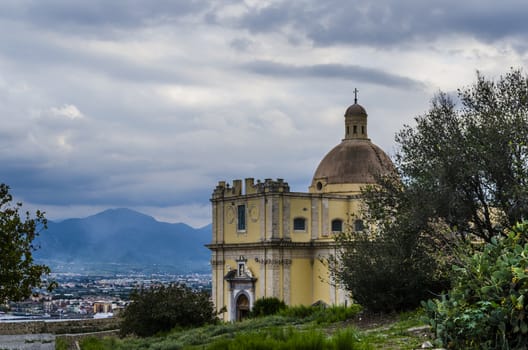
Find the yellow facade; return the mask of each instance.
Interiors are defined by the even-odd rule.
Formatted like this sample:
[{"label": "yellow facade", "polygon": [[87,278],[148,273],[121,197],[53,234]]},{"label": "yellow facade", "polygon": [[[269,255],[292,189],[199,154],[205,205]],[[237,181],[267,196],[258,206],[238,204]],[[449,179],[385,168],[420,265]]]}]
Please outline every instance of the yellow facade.
[{"label": "yellow facade", "polygon": [[[335,252],[334,235],[346,229],[361,230],[360,219],[361,187],[372,182],[371,166],[368,162],[384,160],[379,154],[379,149],[366,138],[366,112],[356,104],[348,108],[345,117],[345,139],[336,148],[346,148],[345,152],[332,150],[321,162],[307,193],[290,192],[288,184],[283,179],[258,181],[253,179],[235,180],[230,184],[220,180],[211,197],[213,224],[212,242],[208,246],[212,252],[212,298],[217,311],[225,310],[221,315],[225,321],[234,321],[245,317],[257,299],[264,297],[277,297],[289,305],[310,305],[316,303],[331,305],[350,303],[350,296],[331,280],[325,259]],[[354,174],[340,174],[342,168],[334,162],[346,162],[353,157],[360,158],[363,169],[353,169]],[[335,152],[346,155],[344,159],[335,158]],[[366,153],[358,155],[353,152]]]}]

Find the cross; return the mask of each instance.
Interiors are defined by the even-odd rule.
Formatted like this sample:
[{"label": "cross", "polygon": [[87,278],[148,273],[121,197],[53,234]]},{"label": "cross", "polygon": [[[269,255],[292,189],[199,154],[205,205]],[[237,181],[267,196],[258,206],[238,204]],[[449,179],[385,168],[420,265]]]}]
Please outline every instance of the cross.
[{"label": "cross", "polygon": [[360,91],[356,88],[353,90],[355,98],[354,99],[354,103],[357,104],[357,93]]}]

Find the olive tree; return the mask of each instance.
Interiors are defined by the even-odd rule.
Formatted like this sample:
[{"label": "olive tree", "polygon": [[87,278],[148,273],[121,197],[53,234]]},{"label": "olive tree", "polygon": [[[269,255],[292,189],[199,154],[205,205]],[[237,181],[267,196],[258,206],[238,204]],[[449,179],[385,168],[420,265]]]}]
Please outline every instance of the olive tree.
[{"label": "olive tree", "polygon": [[476,82],[472,86],[458,90],[458,105],[447,93],[440,93],[433,99],[430,111],[416,119],[416,126],[406,126],[395,136],[400,149],[396,157],[396,163],[405,186],[423,197],[413,208],[422,213],[422,221],[440,219],[462,236],[474,235],[488,241],[494,236],[503,234],[504,229],[528,217],[528,78],[519,70],[512,70],[496,81],[490,80],[478,73]]}]

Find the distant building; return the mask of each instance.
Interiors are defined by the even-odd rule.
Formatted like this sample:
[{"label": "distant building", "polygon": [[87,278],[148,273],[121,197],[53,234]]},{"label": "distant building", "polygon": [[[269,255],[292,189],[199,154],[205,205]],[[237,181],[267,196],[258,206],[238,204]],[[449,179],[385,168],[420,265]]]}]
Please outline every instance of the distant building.
[{"label": "distant building", "polygon": [[101,313],[111,313],[112,311],[112,303],[110,302],[102,301],[98,301],[93,303],[93,312],[94,314]]},{"label": "distant building", "polygon": [[208,246],[212,253],[212,298],[217,311],[226,308],[223,319],[227,321],[239,320],[247,316],[255,301],[263,297],[277,297],[289,305],[309,305],[317,303],[332,305],[346,303],[349,299],[347,293],[330,280],[328,270],[323,260],[335,251],[333,235],[344,230],[348,227],[359,232],[363,230],[363,222],[360,216],[361,188],[366,185],[375,183],[376,175],[393,171],[394,167],[389,157],[378,147],[371,142],[367,134],[367,112],[356,102],[345,111],[345,138],[325,156],[317,168],[307,193],[291,192],[287,183],[281,179],[259,181],[255,183],[254,179],[234,180],[232,185],[221,180],[212,193],[213,241]]}]

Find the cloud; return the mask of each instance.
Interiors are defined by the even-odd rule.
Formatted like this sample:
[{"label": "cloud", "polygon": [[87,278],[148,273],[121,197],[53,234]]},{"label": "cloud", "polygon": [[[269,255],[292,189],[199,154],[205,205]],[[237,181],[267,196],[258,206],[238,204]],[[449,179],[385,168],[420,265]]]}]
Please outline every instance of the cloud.
[{"label": "cloud", "polygon": [[355,65],[335,64],[317,64],[309,66],[303,66],[287,64],[283,64],[269,61],[256,61],[245,64],[245,67],[251,71],[259,74],[287,78],[301,78],[306,77],[328,79],[341,79],[381,85],[385,86],[411,88],[416,89],[423,88],[424,84],[418,81],[408,78],[400,76],[377,69],[367,68]]},{"label": "cloud", "polygon": [[146,4],[143,0],[116,0],[112,1],[100,0],[92,0],[88,2],[64,0],[5,0],[0,3],[0,18],[5,20],[26,22],[37,28],[41,28],[60,32],[67,31],[71,34],[93,37],[115,37],[121,35],[121,31],[125,31],[130,28],[147,27],[164,23],[174,24],[186,17],[200,12],[208,7],[208,2],[199,0],[185,1],[160,0]]},{"label": "cloud", "polygon": [[508,0],[501,3],[474,0],[462,2],[453,0],[432,3],[412,0],[405,0],[396,2],[388,0],[375,1],[363,0],[353,1],[332,0],[319,2],[308,1],[279,1],[269,2],[267,6],[247,6],[246,11],[233,21],[236,25],[253,33],[274,32],[288,32],[292,28],[303,35],[317,46],[337,45],[341,44],[374,46],[378,47],[389,46],[396,48],[400,45],[420,44],[426,42],[430,42],[449,35],[460,35],[492,43],[507,39],[520,38],[528,33],[528,28],[524,25],[528,10],[528,3],[517,0]]},{"label": "cloud", "polygon": [[237,1],[228,0],[140,1],[5,0],[0,2],[0,30],[5,34],[0,46],[0,179],[9,184],[17,198],[57,216],[91,214],[104,208],[131,207],[170,221],[186,220],[203,223],[210,215],[208,200],[217,181],[238,178],[284,178],[294,191],[306,191],[319,160],[342,139],[344,110],[353,102],[353,88],[360,89],[360,102],[369,112],[369,136],[389,153],[394,145],[393,134],[405,123],[426,110],[429,99],[439,89],[450,91],[473,81],[476,68],[492,77],[504,72],[504,67],[527,65],[524,19],[527,5],[514,1],[429,2],[405,0],[397,3],[390,1],[301,0]]},{"label": "cloud", "polygon": [[70,104],[66,104],[60,107],[52,107],[50,110],[51,113],[56,116],[66,118],[71,120],[84,118],[83,114],[82,114],[76,106]]}]

